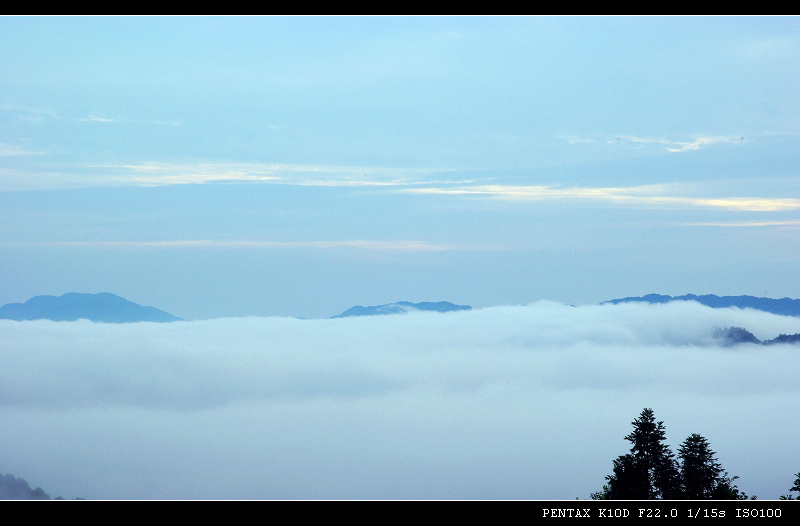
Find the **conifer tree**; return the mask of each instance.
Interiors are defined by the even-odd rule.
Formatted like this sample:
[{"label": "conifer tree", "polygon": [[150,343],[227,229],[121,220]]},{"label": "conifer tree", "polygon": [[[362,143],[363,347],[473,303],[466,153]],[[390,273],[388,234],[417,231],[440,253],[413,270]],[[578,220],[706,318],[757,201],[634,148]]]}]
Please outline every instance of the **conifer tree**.
[{"label": "conifer tree", "polygon": [[716,453],[711,449],[707,439],[695,433],[688,436],[679,449],[678,457],[681,461],[681,488],[682,498],[689,499],[738,499],[743,498],[737,487],[733,483],[736,477],[730,478],[715,457]]},{"label": "conifer tree", "polygon": [[796,499],[791,495],[791,492],[800,492],[800,471],[796,475],[795,473],[796,478],[792,486],[789,491],[790,493],[779,497],[780,500],[796,500],[800,500],[800,494]]},{"label": "conifer tree", "polygon": [[643,500],[680,498],[680,480],[677,463],[671,450],[664,442],[666,437],[663,421],[656,422],[652,409],[646,408],[632,423],[634,430],[624,438],[632,444],[630,454],[619,456],[614,462],[614,473],[606,477],[608,483],[604,487],[603,492],[593,494],[591,498],[610,499],[632,499]]},{"label": "conifer tree", "polygon": [[[603,485],[603,490],[592,494],[591,499],[620,499],[641,500],[664,499],[748,499],[747,495],[740,491],[734,483],[738,477],[729,477],[718,461],[707,440],[699,434],[691,434],[679,448],[678,462],[666,442],[665,428],[662,421],[656,422],[652,409],[646,408],[632,423],[634,430],[624,438],[632,444],[630,453],[619,457],[613,461],[613,474],[606,477],[607,484]],[[800,491],[800,472],[798,477],[791,491]]]}]

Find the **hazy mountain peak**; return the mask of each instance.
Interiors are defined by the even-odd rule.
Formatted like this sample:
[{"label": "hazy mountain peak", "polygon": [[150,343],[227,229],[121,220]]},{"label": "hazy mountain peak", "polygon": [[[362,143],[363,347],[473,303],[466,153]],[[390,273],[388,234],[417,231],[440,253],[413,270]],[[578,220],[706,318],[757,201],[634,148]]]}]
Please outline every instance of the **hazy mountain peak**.
[{"label": "hazy mountain peak", "polygon": [[0,474],[0,500],[50,500],[49,495],[40,488],[32,489],[27,481],[9,474],[4,475]]},{"label": "hazy mountain peak", "polygon": [[97,322],[116,323],[138,322],[142,321],[159,322],[178,321],[182,319],[150,306],[142,306],[111,293],[103,292],[95,294],[71,292],[60,296],[42,295],[34,297],[23,303],[10,303],[0,307],[0,318],[21,321],[41,319],[46,319],[56,321],[74,321],[80,319],[86,319]]},{"label": "hazy mountain peak", "polygon": [[405,301],[398,301],[400,302],[374,306],[355,306],[341,313],[330,318],[338,318],[355,316],[376,315],[396,314],[417,311],[431,311],[442,312],[466,310],[470,310],[472,306],[466,305],[457,305],[446,301],[413,303]]}]

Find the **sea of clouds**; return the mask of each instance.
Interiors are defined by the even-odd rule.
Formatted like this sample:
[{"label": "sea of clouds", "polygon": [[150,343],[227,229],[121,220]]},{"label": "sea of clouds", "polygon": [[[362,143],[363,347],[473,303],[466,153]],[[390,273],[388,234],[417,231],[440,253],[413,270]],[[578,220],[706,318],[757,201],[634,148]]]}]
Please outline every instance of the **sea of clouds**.
[{"label": "sea of clouds", "polygon": [[761,339],[800,332],[800,319],[751,310],[713,309],[691,302],[578,306],[541,302],[526,306],[499,307],[449,313],[417,312],[396,315],[313,320],[251,317],[168,323],[105,324],[88,322],[0,321],[0,472],[23,478],[53,496],[128,499],[576,499],[600,490],[616,456],[630,449],[623,438],[642,409],[650,406],[665,424],[673,451],[691,432],[705,435],[721,462],[745,492],[766,500],[786,493],[800,468],[797,434],[800,425],[800,345],[722,345],[713,338],[715,328],[744,327]]}]

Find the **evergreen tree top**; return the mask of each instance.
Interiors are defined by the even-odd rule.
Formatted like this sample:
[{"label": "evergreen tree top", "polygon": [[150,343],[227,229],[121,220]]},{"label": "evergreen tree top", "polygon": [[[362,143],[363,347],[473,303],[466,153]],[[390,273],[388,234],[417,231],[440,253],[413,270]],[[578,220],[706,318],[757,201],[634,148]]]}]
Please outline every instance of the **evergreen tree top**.
[{"label": "evergreen tree top", "polygon": [[[707,439],[696,433],[691,434],[680,446],[677,462],[675,455],[666,443],[666,433],[663,421],[656,421],[653,410],[646,407],[632,423],[633,431],[624,437],[632,444],[630,453],[619,457],[613,461],[613,474],[606,477],[607,482],[602,491],[590,495],[594,499],[629,499],[640,500],[663,499],[747,499],[746,495],[740,492],[734,483],[738,477],[729,477],[716,458],[716,453],[711,449]],[[800,487],[800,473],[795,486]]]}]

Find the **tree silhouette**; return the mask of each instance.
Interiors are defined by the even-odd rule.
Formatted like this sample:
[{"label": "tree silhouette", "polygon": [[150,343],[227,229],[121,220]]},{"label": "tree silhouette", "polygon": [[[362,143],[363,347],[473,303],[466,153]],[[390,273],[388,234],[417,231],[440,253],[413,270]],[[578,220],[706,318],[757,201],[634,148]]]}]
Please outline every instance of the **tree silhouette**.
[{"label": "tree silhouette", "polygon": [[607,482],[602,492],[592,494],[592,498],[601,499],[629,499],[644,500],[680,498],[680,479],[677,463],[673,453],[665,443],[665,429],[662,421],[656,422],[652,409],[646,408],[632,423],[634,430],[624,438],[632,444],[630,454],[619,456],[614,462],[614,473],[606,477]]},{"label": "tree silhouette", "polygon": [[[633,422],[633,431],[624,438],[632,444],[630,453],[619,457],[613,461],[613,474],[606,476],[606,483],[601,491],[590,494],[592,499],[617,499],[640,500],[667,499],[747,499],[747,495],[739,491],[734,482],[738,477],[729,477],[718,461],[707,440],[699,434],[691,434],[679,448],[680,465],[666,443],[665,428],[662,421],[656,421],[652,409],[646,408]],[[800,491],[800,472],[793,488]]]},{"label": "tree silhouette", "polygon": [[737,477],[730,478],[715,457],[716,453],[711,449],[707,439],[695,433],[689,436],[679,448],[678,456],[681,460],[680,466],[681,498],[688,499],[708,499],[733,500],[747,498],[733,483]]},{"label": "tree silhouette", "polygon": [[796,475],[795,473],[796,478],[792,486],[789,491],[791,493],[779,497],[780,500],[800,500],[800,495],[795,499],[792,497],[791,492],[800,492],[800,471]]}]

